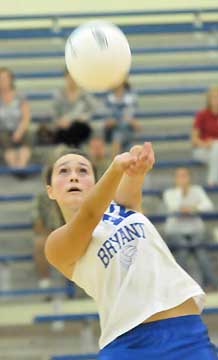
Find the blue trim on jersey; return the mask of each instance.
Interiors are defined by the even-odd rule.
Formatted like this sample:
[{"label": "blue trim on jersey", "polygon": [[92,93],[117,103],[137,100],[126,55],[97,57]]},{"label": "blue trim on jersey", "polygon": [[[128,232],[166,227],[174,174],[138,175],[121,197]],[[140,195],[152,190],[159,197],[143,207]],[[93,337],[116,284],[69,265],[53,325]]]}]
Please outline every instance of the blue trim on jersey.
[{"label": "blue trim on jersey", "polygon": [[218,360],[218,355],[215,348],[211,343],[209,339],[207,329],[200,316],[198,315],[189,315],[157,321],[149,323],[141,324],[133,329],[120,336],[100,351],[98,359],[101,360],[113,360],[117,359],[122,360]]}]

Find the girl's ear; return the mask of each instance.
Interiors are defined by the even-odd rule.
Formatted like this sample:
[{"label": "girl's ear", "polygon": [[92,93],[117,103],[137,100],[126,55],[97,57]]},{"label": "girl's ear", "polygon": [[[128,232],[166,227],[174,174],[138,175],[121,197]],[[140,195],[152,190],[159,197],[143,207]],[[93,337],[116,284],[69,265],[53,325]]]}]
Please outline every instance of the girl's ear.
[{"label": "girl's ear", "polygon": [[48,196],[51,200],[55,200],[54,196],[53,195],[52,187],[49,185],[46,186]]}]

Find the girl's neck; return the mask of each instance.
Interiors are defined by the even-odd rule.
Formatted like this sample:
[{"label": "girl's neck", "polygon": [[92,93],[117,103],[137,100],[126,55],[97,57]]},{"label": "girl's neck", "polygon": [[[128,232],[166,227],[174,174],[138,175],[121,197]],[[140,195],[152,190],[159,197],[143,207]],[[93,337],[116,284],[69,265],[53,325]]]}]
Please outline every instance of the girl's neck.
[{"label": "girl's neck", "polygon": [[67,209],[62,209],[62,213],[66,223],[69,223],[72,219],[75,213],[77,212],[78,208],[79,207],[73,207],[75,208]]}]

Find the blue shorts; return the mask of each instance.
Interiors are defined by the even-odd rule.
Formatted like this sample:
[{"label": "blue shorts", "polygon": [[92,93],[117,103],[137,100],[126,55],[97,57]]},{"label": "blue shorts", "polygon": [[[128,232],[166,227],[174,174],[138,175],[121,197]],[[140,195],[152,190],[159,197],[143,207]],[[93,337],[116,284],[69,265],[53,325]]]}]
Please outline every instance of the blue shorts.
[{"label": "blue shorts", "polygon": [[142,324],[123,334],[109,344],[100,351],[98,359],[101,360],[218,360],[218,355],[214,346],[212,345],[208,336],[207,328],[199,315],[188,315],[179,317],[173,318]]}]

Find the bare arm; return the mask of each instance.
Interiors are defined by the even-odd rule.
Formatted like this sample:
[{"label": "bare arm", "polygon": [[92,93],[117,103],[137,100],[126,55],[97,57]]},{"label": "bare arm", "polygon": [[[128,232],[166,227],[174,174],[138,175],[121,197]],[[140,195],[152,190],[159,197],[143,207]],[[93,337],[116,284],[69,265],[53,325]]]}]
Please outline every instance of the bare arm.
[{"label": "bare arm", "polygon": [[155,160],[154,157],[154,153],[152,147],[150,143],[144,143],[144,145],[137,145],[131,148],[130,153],[134,154],[138,158],[138,162],[136,166],[129,170],[129,174],[125,173],[122,177],[121,181],[116,192],[115,201],[123,205],[128,208],[141,212],[142,210],[142,191],[144,179],[145,176],[150,170],[153,166]]},{"label": "bare arm", "polygon": [[200,139],[200,134],[199,129],[195,128],[193,128],[192,133],[192,143],[194,146],[207,147],[210,145],[211,141],[212,140],[204,140]]},{"label": "bare arm", "polygon": [[30,120],[30,110],[29,105],[27,101],[23,101],[21,105],[21,108],[22,118],[17,129],[16,129],[15,133],[18,138],[17,140],[21,139],[24,134],[28,128]]},{"label": "bare arm", "polygon": [[144,180],[144,175],[135,176],[134,178],[129,176],[125,173],[122,178],[119,186],[116,193],[115,197],[115,201],[120,204],[128,208],[141,212],[142,210],[142,187]]},{"label": "bare arm", "polygon": [[114,196],[117,188],[124,172],[129,166],[135,162],[134,156],[129,153],[124,153],[116,157],[107,171],[86,197],[82,205],[70,222],[51,233],[47,240],[45,248],[45,253],[49,262],[59,270],[67,277],[71,279],[74,265],[77,260],[84,254],[91,240],[92,233]]}]

